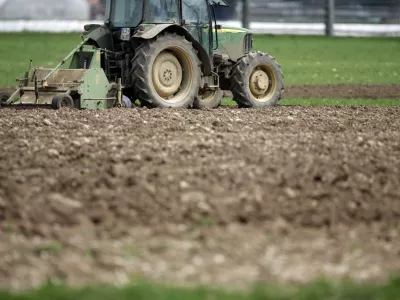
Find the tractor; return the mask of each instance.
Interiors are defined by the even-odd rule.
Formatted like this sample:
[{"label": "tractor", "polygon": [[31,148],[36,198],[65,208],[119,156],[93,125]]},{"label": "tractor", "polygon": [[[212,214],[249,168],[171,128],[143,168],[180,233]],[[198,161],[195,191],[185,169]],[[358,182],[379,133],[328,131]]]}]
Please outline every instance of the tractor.
[{"label": "tractor", "polygon": [[271,55],[265,53],[253,51],[253,33],[247,29],[227,27],[217,24],[214,9],[218,6],[228,6],[224,0],[109,0],[106,4],[105,20],[103,25],[95,24],[85,25],[81,43],[55,69],[29,68],[16,91],[9,97],[2,96],[2,105],[20,104],[49,105],[54,108],[67,107],[94,109],[118,106],[130,107],[132,103],[139,103],[143,106],[165,108],[214,108],[220,105],[225,90],[230,90],[239,107],[261,107],[277,104],[283,93],[283,76],[281,67]]}]

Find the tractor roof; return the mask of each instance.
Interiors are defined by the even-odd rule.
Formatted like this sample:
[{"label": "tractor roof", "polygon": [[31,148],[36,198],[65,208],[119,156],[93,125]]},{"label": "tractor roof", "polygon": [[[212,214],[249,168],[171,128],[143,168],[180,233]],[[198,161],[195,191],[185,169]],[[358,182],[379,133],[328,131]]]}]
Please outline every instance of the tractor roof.
[{"label": "tractor roof", "polygon": [[225,0],[208,0],[210,4],[210,5],[221,6],[229,6],[226,2]]}]

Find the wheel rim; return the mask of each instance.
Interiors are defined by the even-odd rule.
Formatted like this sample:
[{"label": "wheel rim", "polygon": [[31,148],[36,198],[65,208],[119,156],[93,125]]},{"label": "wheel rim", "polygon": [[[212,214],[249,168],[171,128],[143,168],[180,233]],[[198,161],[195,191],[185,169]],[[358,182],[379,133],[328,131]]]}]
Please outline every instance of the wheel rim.
[{"label": "wheel rim", "polygon": [[249,80],[249,85],[251,93],[254,99],[258,102],[266,102],[270,100],[274,96],[276,89],[276,78],[275,74],[272,69],[272,68],[267,65],[260,65],[255,68],[251,74]]},{"label": "wheel rim", "polygon": [[214,90],[202,89],[199,92],[199,100],[202,101],[207,101],[212,99],[217,96],[218,90],[219,89]]},{"label": "wheel rim", "polygon": [[176,47],[172,47],[160,52],[157,56],[153,64],[152,73],[153,86],[158,95],[164,100],[169,103],[178,103],[186,99],[187,95],[190,91],[193,79],[193,72],[192,63],[189,56],[183,49]]},{"label": "wheel rim", "polygon": [[199,100],[202,101],[209,101],[214,100],[215,97],[217,97],[219,90],[219,89],[214,90],[202,89],[199,92]]},{"label": "wheel rim", "polygon": [[60,103],[60,107],[66,108],[64,107],[69,107],[69,101],[68,100],[64,98],[65,99],[62,99]]}]

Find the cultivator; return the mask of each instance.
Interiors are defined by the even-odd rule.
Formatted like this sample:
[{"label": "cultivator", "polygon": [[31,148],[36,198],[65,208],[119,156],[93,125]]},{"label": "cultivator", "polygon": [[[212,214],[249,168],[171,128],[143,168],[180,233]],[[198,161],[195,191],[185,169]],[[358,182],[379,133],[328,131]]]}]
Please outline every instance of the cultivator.
[{"label": "cultivator", "polygon": [[84,44],[88,41],[85,40],[76,48],[54,69],[42,68],[32,68],[32,61],[23,79],[17,79],[19,86],[12,95],[8,96],[6,101],[3,100],[2,106],[15,105],[23,106],[50,107],[57,109],[63,107],[89,109],[104,109],[122,105],[122,86],[120,80],[115,84],[110,84],[101,66],[101,50],[89,45]]}]

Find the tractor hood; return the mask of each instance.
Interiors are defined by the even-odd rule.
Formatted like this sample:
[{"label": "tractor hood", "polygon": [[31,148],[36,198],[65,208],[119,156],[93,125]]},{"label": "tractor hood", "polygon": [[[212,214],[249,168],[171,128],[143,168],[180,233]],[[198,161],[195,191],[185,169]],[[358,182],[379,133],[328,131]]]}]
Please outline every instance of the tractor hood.
[{"label": "tractor hood", "polygon": [[241,57],[247,53],[252,50],[252,32],[248,29],[237,27],[223,26],[217,30],[218,34],[218,48],[216,51],[217,54],[223,55],[227,55],[231,61],[237,61]]},{"label": "tractor hood", "polygon": [[218,33],[237,33],[250,34],[252,33],[251,30],[239,27],[224,26],[223,25],[221,29],[218,29]]}]

